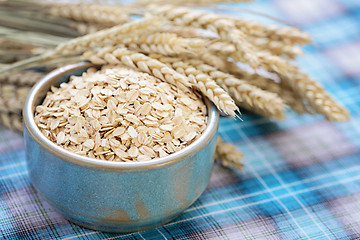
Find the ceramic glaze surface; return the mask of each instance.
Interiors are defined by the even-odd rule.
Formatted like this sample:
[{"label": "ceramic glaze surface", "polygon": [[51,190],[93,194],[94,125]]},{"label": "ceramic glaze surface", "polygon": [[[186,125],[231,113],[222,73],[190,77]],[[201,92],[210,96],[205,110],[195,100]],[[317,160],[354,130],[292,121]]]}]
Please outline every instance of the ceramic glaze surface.
[{"label": "ceramic glaze surface", "polygon": [[30,178],[32,183],[38,191],[48,202],[68,219],[78,224],[92,229],[109,232],[132,232],[157,227],[164,224],[177,216],[194,202],[205,189],[208,183],[212,169],[219,115],[215,107],[206,101],[209,114],[208,125],[202,136],[189,146],[169,156],[146,162],[137,162],[131,163],[109,162],[80,156],[66,151],[43,136],[35,124],[33,117],[35,105],[40,104],[51,85],[57,86],[61,83],[68,81],[70,75],[79,75],[92,65],[88,63],[80,63],[59,69],[49,74],[35,86],[29,95],[24,111],[24,134],[27,152],[27,162]]}]

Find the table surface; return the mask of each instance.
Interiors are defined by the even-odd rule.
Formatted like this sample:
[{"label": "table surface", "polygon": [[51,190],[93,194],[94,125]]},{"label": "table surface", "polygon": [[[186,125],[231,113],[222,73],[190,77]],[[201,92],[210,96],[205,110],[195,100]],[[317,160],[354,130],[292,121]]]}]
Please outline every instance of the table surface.
[{"label": "table surface", "polygon": [[[254,3],[236,5],[262,12],[284,19],[291,24],[295,24],[312,34],[316,46],[305,46],[306,55],[298,60],[299,65],[319,81],[343,104],[351,111],[352,117],[348,123],[329,123],[321,117],[307,116],[299,116],[291,112],[283,122],[272,121],[247,113],[243,114],[243,122],[225,118],[221,119],[219,133],[226,141],[233,142],[246,156],[244,160],[245,166],[243,172],[233,171],[215,165],[209,186],[200,198],[179,217],[163,227],[149,231],[123,235],[105,233],[89,230],[68,222],[50,207],[31,187],[25,162],[24,142],[22,136],[0,126],[0,238],[7,239],[183,239],[354,239],[360,239],[360,77],[360,0],[261,0]],[[254,17],[243,12],[237,12],[239,16]],[[257,18],[265,22],[270,20]]]}]

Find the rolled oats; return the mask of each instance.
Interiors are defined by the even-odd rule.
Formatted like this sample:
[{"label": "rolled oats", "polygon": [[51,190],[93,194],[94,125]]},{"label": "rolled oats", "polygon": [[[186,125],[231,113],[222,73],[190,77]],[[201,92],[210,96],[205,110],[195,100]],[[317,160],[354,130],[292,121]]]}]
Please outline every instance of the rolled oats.
[{"label": "rolled oats", "polygon": [[161,80],[146,73],[141,73],[125,67],[104,66],[102,70],[96,71],[92,68],[81,76],[71,76],[69,83],[62,83],[59,88],[52,87],[42,105],[36,107],[34,119],[42,133],[49,139],[65,149],[80,155],[107,161],[148,161],[156,158],[163,157],[180,150],[195,141],[202,133],[206,127],[207,121],[206,107],[198,94],[191,92],[185,92]]}]

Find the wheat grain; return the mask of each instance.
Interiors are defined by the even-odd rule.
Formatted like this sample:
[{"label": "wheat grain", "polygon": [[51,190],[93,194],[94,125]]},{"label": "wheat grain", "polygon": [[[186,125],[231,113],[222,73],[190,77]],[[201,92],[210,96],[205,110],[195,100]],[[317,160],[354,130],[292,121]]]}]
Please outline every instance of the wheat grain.
[{"label": "wheat grain", "polygon": [[223,166],[230,168],[230,167],[234,167],[239,170],[241,170],[243,166],[241,159],[243,158],[243,154],[238,151],[237,150],[235,146],[229,143],[225,143],[222,138],[218,136],[216,145],[215,158],[218,162],[219,160]]},{"label": "wheat grain", "polygon": [[236,48],[235,47],[232,43],[223,41],[212,41],[214,42],[209,42],[207,46],[208,49],[213,52],[220,53],[221,55],[228,56],[233,53],[236,52]]},{"label": "wheat grain", "polygon": [[164,63],[170,66],[179,73],[186,76],[194,81],[193,85],[197,88],[206,96],[221,110],[231,116],[235,118],[237,112],[239,111],[235,104],[233,99],[219,86],[216,83],[211,77],[194,67],[183,59],[177,58],[164,57],[160,55],[155,55],[153,54],[149,57],[155,58]]}]

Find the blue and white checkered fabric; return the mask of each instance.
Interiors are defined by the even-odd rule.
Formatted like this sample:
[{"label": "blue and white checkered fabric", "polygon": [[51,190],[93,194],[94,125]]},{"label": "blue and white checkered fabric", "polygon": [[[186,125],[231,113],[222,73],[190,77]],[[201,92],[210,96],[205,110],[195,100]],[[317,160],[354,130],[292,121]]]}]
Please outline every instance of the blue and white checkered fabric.
[{"label": "blue and white checkered fabric", "polygon": [[[291,112],[283,122],[274,122],[245,112],[243,116],[244,122],[222,118],[219,133],[227,141],[234,143],[245,155],[245,166],[243,172],[227,170],[216,165],[207,191],[188,209],[179,217],[163,227],[148,231],[124,235],[103,233],[86,229],[70,223],[53,210],[34,190],[30,184],[26,167],[23,137],[0,126],[0,238],[7,239],[199,239],[360,239],[360,0],[260,0],[252,3],[233,5],[266,13],[295,24],[312,34],[316,45],[304,48],[307,54],[297,62],[301,67],[319,81],[343,104],[351,111],[352,119],[346,123],[329,123],[321,117],[299,116]],[[225,13],[242,15],[266,22],[270,20],[242,12],[233,11]]]}]

